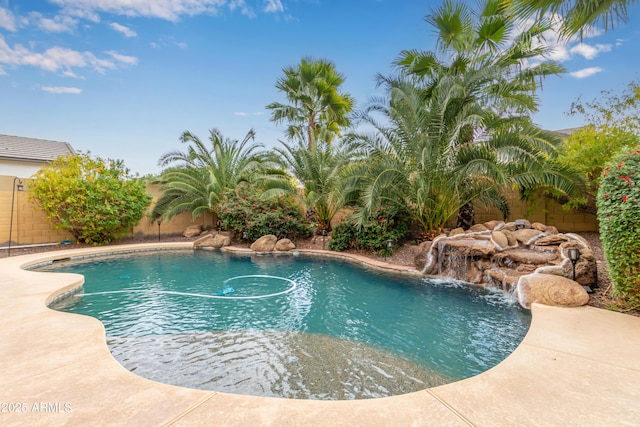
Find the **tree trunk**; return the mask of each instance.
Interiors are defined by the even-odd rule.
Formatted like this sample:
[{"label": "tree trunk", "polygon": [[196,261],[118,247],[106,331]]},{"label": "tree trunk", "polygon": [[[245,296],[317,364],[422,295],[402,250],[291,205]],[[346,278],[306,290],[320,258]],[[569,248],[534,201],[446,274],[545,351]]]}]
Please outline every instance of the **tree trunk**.
[{"label": "tree trunk", "polygon": [[467,203],[459,209],[457,219],[456,227],[460,227],[467,231],[474,223],[475,221],[475,215],[474,208],[472,203]]}]

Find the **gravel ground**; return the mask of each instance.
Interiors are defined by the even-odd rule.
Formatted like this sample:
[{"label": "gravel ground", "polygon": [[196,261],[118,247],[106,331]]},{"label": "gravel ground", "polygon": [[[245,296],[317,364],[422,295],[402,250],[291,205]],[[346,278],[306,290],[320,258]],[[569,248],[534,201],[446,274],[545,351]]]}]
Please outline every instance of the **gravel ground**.
[{"label": "gravel ground", "polygon": [[[578,234],[585,238],[591,246],[597,262],[598,278],[598,285],[590,296],[589,305],[599,308],[623,311],[615,307],[616,300],[611,298],[611,283],[598,232],[583,232]],[[395,249],[393,255],[385,258],[371,254],[365,251],[347,251],[387,262],[411,267],[418,247],[414,245],[404,245]],[[11,248],[11,256],[16,256],[26,254],[83,247],[87,245],[74,245],[40,246],[24,248]],[[301,240],[296,242],[298,249],[323,249],[323,240],[321,236],[314,239]],[[138,239],[128,238],[114,244],[151,243],[158,241],[154,238],[146,239]],[[183,241],[193,241],[197,238],[187,238],[180,236],[162,237],[162,242]],[[640,310],[628,310],[624,313],[640,317]],[[7,257],[7,249],[0,250],[0,258]],[[234,242],[234,245],[248,247],[248,244]],[[328,241],[328,238],[325,242],[325,248]]]}]

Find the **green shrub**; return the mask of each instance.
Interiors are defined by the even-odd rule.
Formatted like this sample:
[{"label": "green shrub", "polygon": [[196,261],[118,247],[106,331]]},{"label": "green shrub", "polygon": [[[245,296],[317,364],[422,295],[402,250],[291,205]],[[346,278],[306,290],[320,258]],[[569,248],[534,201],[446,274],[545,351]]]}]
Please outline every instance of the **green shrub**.
[{"label": "green shrub", "polygon": [[291,197],[279,197],[268,199],[262,199],[259,192],[248,188],[241,188],[236,191],[227,193],[225,197],[218,205],[217,212],[223,228],[233,233],[235,237],[240,238],[247,232],[247,239],[253,241],[266,234],[272,234],[280,238],[288,238],[292,240],[310,236],[312,232],[311,225],[300,208]]},{"label": "green shrub", "polygon": [[348,249],[367,250],[378,254],[382,256],[390,256],[393,249],[388,247],[387,242],[391,240],[396,244],[404,239],[409,232],[410,226],[410,221],[406,215],[385,215],[380,213],[375,216],[370,218],[364,224],[359,225],[353,216],[344,218],[333,230],[329,244],[329,249],[337,251],[343,251]]},{"label": "green shrub", "polygon": [[614,288],[614,292],[633,308],[640,308],[640,156],[640,152],[637,148],[633,151],[626,152],[615,157],[612,164],[603,169],[597,200],[598,218],[600,222],[600,235]]},{"label": "green shrub", "polygon": [[41,207],[49,221],[57,228],[67,231],[80,242],[97,245],[107,244],[131,231],[140,220],[151,201],[151,196],[147,193],[145,184],[142,180],[131,177],[121,161],[97,158],[91,158],[89,154],[78,154],[60,157],[40,170],[29,185],[29,198]]}]

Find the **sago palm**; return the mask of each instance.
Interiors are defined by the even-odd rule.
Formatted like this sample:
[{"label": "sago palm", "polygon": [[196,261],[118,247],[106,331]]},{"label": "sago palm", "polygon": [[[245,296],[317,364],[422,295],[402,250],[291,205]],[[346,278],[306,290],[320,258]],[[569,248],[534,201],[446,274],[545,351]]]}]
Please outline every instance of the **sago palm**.
[{"label": "sago palm", "polygon": [[158,162],[160,167],[167,167],[156,181],[163,186],[162,194],[151,214],[156,217],[163,216],[166,220],[182,212],[191,211],[194,218],[205,212],[213,212],[225,193],[243,182],[251,181],[258,176],[265,158],[263,153],[259,151],[263,145],[254,143],[250,144],[255,135],[253,130],[249,131],[242,141],[225,138],[219,130],[211,129],[209,137],[209,145],[188,131],[181,134],[181,142],[189,145],[185,151],[176,150],[163,154]]}]

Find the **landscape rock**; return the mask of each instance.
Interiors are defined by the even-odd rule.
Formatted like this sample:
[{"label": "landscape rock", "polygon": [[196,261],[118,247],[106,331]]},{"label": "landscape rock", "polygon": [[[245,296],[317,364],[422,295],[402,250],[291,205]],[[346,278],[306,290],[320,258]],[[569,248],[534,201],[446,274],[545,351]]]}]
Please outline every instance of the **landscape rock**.
[{"label": "landscape rock", "polygon": [[535,240],[535,244],[540,246],[559,245],[562,243],[569,241],[570,240],[566,237],[558,234],[553,234],[555,235],[551,235]]},{"label": "landscape rock", "polygon": [[505,229],[501,229],[503,230],[499,230],[507,237],[509,247],[515,246],[518,244],[517,240],[511,231]]},{"label": "landscape rock", "polygon": [[517,239],[516,240],[524,245],[529,245],[533,243],[537,238],[542,237],[544,233],[538,230],[526,228],[524,229],[520,229],[513,232],[513,236]]},{"label": "landscape rock", "polygon": [[428,251],[424,250],[426,251],[417,251],[417,252],[414,258],[414,264],[417,270],[422,270],[426,264],[428,259]]},{"label": "landscape rock", "polygon": [[278,240],[276,236],[272,235],[265,235],[256,240],[250,247],[252,251],[259,252],[271,252],[273,251]]},{"label": "landscape rock", "polygon": [[510,231],[512,232],[516,230],[516,226],[515,222],[507,222],[503,228],[502,227],[501,231],[506,231],[504,230]]},{"label": "landscape rock", "polygon": [[292,250],[296,248],[296,245],[289,239],[286,238],[279,240],[276,242],[275,249],[277,251],[288,251]]},{"label": "landscape rock", "polygon": [[447,256],[447,254],[451,254],[464,257],[485,257],[490,256],[495,253],[495,246],[489,240],[463,239],[446,241],[442,244],[443,256]]},{"label": "landscape rock", "polygon": [[506,249],[509,245],[509,241],[507,237],[503,232],[499,231],[492,231],[491,234],[491,239],[496,246],[498,250],[502,250]]},{"label": "landscape rock", "polygon": [[213,234],[208,234],[206,235],[201,237],[196,240],[193,244],[194,248],[213,247],[214,238]]},{"label": "landscape rock", "polygon": [[537,230],[544,232],[546,231],[546,225],[539,222],[535,222],[531,224],[531,228]]},{"label": "landscape rock", "polygon": [[231,239],[229,235],[221,234],[223,233],[219,233],[214,236],[213,241],[213,247],[215,248],[219,248],[223,247],[228,246],[231,244]]},{"label": "landscape rock", "polygon": [[449,236],[452,237],[457,235],[464,234],[464,229],[460,227],[459,227],[450,231]]},{"label": "landscape rock", "polygon": [[558,257],[557,253],[541,252],[524,248],[516,248],[512,249],[509,249],[497,254],[494,258],[499,265],[512,266],[519,264],[531,264],[536,265],[547,264]]},{"label": "landscape rock", "polygon": [[570,279],[554,275],[535,273],[521,277],[518,283],[517,290],[518,299],[521,305],[526,308],[530,308],[532,303],[539,303],[552,306],[574,307],[586,305],[589,300],[588,294],[580,284]]},{"label": "landscape rock", "polygon": [[199,236],[202,232],[200,225],[191,225],[193,226],[188,226],[183,233],[183,236],[189,238],[197,236]]},{"label": "landscape rock", "polygon": [[504,221],[492,220],[484,223],[482,224],[489,230],[499,230],[499,229],[504,227]]},{"label": "landscape rock", "polygon": [[478,232],[489,231],[489,229],[482,224],[475,224],[469,228],[468,232]]},{"label": "landscape rock", "polygon": [[551,234],[556,235],[554,234],[559,234],[559,233],[558,229],[554,226],[546,226],[545,230],[544,230],[547,234]]}]

